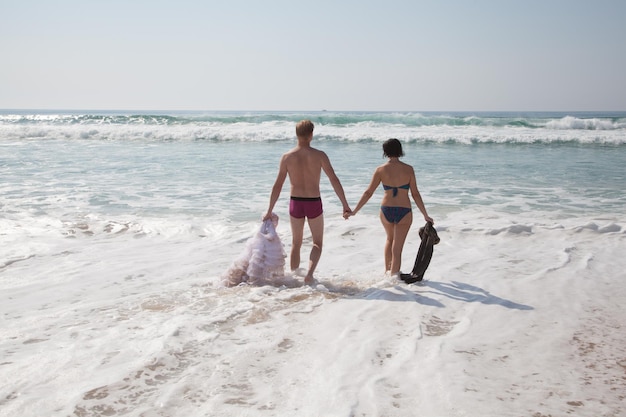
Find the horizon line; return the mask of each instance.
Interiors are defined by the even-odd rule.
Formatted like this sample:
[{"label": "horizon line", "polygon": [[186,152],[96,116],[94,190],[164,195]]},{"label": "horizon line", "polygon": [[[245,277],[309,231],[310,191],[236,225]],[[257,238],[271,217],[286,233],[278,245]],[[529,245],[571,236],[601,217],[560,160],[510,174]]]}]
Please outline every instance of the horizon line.
[{"label": "horizon line", "polygon": [[297,110],[261,109],[257,110],[253,109],[223,109],[219,110],[215,109],[165,109],[135,108],[125,109],[121,108],[117,109],[113,108],[0,108],[0,112],[121,112],[125,113],[134,112],[155,112],[159,113],[170,112],[180,113],[189,112],[197,113],[204,112],[229,113],[227,112],[238,113],[244,112],[261,113],[269,113],[273,112],[288,113],[339,113],[343,112],[350,113],[456,113],[559,113],[626,113],[626,110],[612,109],[578,110],[571,109],[555,110],[530,110],[526,109],[504,110],[411,110],[404,109],[386,110],[362,110],[332,109],[307,109]]}]

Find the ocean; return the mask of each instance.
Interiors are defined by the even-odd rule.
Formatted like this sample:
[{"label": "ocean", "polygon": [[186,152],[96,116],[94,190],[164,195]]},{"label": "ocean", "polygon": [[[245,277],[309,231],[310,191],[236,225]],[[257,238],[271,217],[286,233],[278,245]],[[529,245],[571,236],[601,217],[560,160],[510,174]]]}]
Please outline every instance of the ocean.
[{"label": "ocean", "polygon": [[[317,416],[560,415],[575,409],[577,415],[617,415],[626,410],[623,395],[626,358],[623,341],[626,222],[626,112],[219,112],[21,111],[2,110],[0,118],[0,416],[82,416],[105,415],[162,416]],[[259,228],[282,154],[295,145],[295,123],[306,117],[315,123],[313,146],[327,153],[353,208],[383,159],[381,143],[392,136],[404,143],[404,161],[414,166],[418,187],[441,238],[422,285],[405,285],[384,275],[383,255],[384,233],[378,217],[380,189],[358,215],[344,221],[341,206],[326,177],[321,178],[326,228],[324,251],[317,271],[318,287],[303,286],[300,277],[265,286],[223,287],[221,277]],[[279,218],[277,233],[289,254],[288,183],[274,209]],[[414,207],[414,223],[403,252],[403,271],[410,271],[419,243],[417,232],[423,221]],[[302,259],[307,259],[310,240],[306,233]]]}]

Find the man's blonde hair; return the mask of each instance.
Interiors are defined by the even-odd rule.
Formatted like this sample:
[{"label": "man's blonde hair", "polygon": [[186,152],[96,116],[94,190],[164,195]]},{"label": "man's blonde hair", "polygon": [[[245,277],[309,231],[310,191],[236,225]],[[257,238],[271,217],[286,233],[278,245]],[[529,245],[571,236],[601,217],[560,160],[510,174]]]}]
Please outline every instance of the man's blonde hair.
[{"label": "man's blonde hair", "polygon": [[306,137],[312,134],[314,130],[314,124],[309,120],[303,120],[299,122],[298,122],[296,126],[296,135],[299,137]]}]

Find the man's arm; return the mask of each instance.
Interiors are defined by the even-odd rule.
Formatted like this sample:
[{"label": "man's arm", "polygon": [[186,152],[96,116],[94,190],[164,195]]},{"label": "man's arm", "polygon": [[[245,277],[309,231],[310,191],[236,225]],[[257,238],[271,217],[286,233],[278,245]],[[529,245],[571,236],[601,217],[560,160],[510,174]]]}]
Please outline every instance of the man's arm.
[{"label": "man's arm", "polygon": [[350,213],[351,211],[344,192],[343,188],[339,179],[335,173],[333,168],[327,155],[322,152],[322,167],[325,173],[329,179],[334,190],[336,194],[340,200],[343,206],[343,213]]},{"label": "man's arm", "polygon": [[263,218],[264,222],[266,220],[271,219],[272,212],[282,190],[283,185],[287,176],[287,171],[285,154],[280,161],[277,177],[271,191],[270,200],[267,212]]}]

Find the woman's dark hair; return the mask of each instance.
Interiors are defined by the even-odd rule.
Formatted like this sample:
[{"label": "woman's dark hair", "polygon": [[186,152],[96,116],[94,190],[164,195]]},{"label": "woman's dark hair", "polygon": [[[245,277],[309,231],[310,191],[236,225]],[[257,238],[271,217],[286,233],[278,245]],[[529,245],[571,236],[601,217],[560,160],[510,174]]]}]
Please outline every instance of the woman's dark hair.
[{"label": "woman's dark hair", "polygon": [[392,138],[383,143],[383,157],[400,157],[404,155],[401,142],[398,139]]}]

